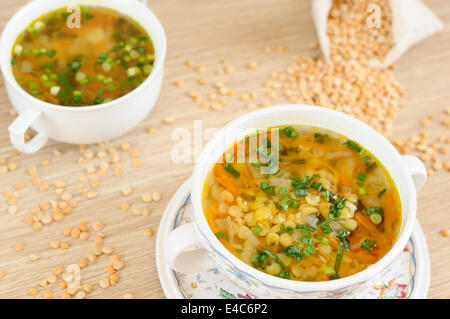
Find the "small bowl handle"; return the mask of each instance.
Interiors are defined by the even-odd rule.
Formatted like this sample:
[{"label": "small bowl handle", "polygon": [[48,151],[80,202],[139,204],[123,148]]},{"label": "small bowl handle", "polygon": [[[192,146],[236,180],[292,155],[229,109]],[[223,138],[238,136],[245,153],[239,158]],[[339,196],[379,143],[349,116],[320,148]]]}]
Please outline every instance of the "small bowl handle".
[{"label": "small bowl handle", "polygon": [[171,268],[178,272],[185,273],[192,273],[209,270],[215,268],[216,266],[209,256],[207,251],[203,246],[200,237],[196,231],[194,223],[189,223],[176,228],[169,233],[165,243],[164,255],[167,262]]},{"label": "small bowl handle", "polygon": [[416,157],[411,155],[403,155],[402,158],[403,162],[406,164],[407,168],[411,174],[417,191],[421,189],[425,184],[427,180],[427,171],[422,161]]},{"label": "small bowl handle", "polygon": [[8,128],[10,135],[10,140],[13,146],[18,150],[23,153],[33,153],[37,151],[43,147],[47,142],[49,138],[47,134],[43,132],[40,132],[29,141],[25,144],[25,134],[35,120],[37,120],[42,114],[42,112],[34,110],[26,110],[17,117],[14,121]]}]

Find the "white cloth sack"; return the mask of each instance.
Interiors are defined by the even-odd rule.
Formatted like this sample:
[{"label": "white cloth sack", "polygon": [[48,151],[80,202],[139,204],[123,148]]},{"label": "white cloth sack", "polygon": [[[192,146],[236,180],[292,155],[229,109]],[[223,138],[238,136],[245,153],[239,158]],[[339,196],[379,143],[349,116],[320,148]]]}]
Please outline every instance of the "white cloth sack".
[{"label": "white cloth sack", "polygon": [[[443,30],[443,24],[432,11],[419,0],[390,0],[390,5],[392,13],[392,25],[394,45],[385,57],[384,61],[373,59],[369,63],[370,66],[376,68],[383,68],[387,67],[393,63],[404,53],[415,44],[420,42],[437,32]],[[327,33],[327,27],[328,17],[332,4],[332,0],[311,0],[312,8],[312,15],[321,49],[326,59],[330,60],[330,42]]]}]

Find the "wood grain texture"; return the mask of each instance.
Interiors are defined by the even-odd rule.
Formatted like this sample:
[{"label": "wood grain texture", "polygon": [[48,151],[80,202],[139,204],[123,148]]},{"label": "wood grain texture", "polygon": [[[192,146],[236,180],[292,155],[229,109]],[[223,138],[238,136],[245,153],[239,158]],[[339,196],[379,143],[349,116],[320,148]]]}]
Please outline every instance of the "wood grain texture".
[{"label": "wood grain texture", "polygon": [[[19,212],[15,215],[8,214],[6,198],[0,197],[0,269],[5,269],[6,275],[0,278],[0,298],[26,298],[28,289],[33,286],[39,287],[41,297],[44,289],[39,286],[39,281],[50,273],[55,266],[65,267],[88,255],[94,245],[92,237],[87,241],[65,238],[63,232],[64,226],[76,226],[79,221],[85,221],[90,227],[95,220],[104,223],[105,243],[112,246],[122,257],[126,267],[120,272],[121,279],[116,287],[105,289],[98,287],[98,281],[107,274],[106,267],[109,260],[103,256],[95,263],[82,270],[82,283],[92,283],[96,287],[90,297],[103,298],[119,298],[129,291],[139,298],[164,298],[156,271],[155,258],[155,239],[146,236],[143,231],[150,226],[156,230],[164,208],[173,193],[192,172],[193,164],[169,164],[170,152],[176,141],[170,139],[174,127],[184,127],[192,132],[194,120],[202,119],[204,128],[219,127],[247,111],[245,104],[236,98],[230,98],[227,106],[220,112],[203,110],[185,94],[192,88],[201,92],[211,92],[195,82],[201,77],[222,82],[238,94],[254,91],[264,95],[262,83],[270,73],[284,70],[293,55],[310,54],[307,47],[315,38],[308,0],[248,0],[244,1],[194,0],[149,0],[149,6],[160,19],[167,33],[168,45],[164,85],[156,107],[146,120],[130,133],[110,143],[108,147],[118,147],[121,143],[128,142],[141,152],[142,168],[134,168],[130,153],[119,152],[124,173],[119,179],[109,171],[108,177],[96,177],[100,182],[98,199],[85,200],[79,195],[73,196],[81,204],[59,224],[55,222],[36,231],[23,222],[23,218],[31,206],[57,198],[53,190],[42,193],[31,182],[31,176],[25,171],[29,166],[37,165],[40,179],[49,183],[62,179],[69,183],[68,189],[75,192],[76,186],[84,184],[77,179],[84,174],[85,165],[75,163],[79,155],[78,146],[52,142],[37,154],[23,155],[12,159],[20,167],[16,170],[0,176],[0,191],[11,189],[18,182],[25,182],[25,189],[17,192]],[[412,49],[402,57],[395,72],[406,88],[409,99],[406,107],[399,111],[394,127],[394,136],[405,138],[420,131],[419,120],[430,114],[436,115],[432,125],[427,129],[432,137],[448,134],[448,130],[436,123],[443,117],[442,111],[449,106],[450,94],[448,79],[450,72],[450,3],[446,0],[427,0],[426,2],[444,22],[445,30]],[[431,283],[429,297],[450,297],[450,278],[448,270],[450,259],[449,239],[441,237],[439,230],[450,227],[449,173],[441,172],[432,176],[418,197],[418,217],[426,236],[431,258]],[[14,117],[8,114],[11,108],[2,80],[0,87],[0,157],[10,158],[13,150],[9,142],[7,127]],[[158,190],[164,194],[160,202],[146,205],[153,211],[149,217],[133,217],[119,208],[124,201],[139,204],[141,193]],[[1,0],[0,29],[7,21],[26,0]],[[237,70],[231,75],[217,75],[221,57],[226,59]],[[195,73],[183,64],[188,58],[207,68],[202,74]],[[70,246],[69,250],[55,250],[48,245],[52,239],[66,240]],[[265,46],[274,47],[285,44],[288,52],[266,55],[263,50]],[[124,185],[134,187],[134,193],[126,199],[119,194]],[[48,286],[58,298],[62,293],[60,278],[57,283]],[[245,65],[253,60],[262,63],[257,70],[249,71]],[[173,115],[176,119],[173,125],[162,125],[162,118]],[[16,252],[11,248],[18,240],[25,244],[24,251]],[[172,84],[176,80],[184,80],[184,88],[177,88]],[[39,163],[46,158],[51,159],[52,164],[44,168]],[[31,263],[28,258],[30,254],[37,254],[41,259]],[[159,127],[156,134],[146,133],[149,126]],[[53,157],[52,152],[57,149],[63,153],[62,157]],[[281,97],[273,103],[286,102]],[[89,149],[98,150],[99,146],[93,146]]]}]

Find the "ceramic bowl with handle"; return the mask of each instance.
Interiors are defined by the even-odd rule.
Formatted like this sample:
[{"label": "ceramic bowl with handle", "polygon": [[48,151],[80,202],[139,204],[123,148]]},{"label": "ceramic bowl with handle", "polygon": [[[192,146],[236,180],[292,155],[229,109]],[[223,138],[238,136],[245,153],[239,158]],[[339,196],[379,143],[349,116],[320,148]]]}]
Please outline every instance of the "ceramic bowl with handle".
[{"label": "ceramic bowl with handle", "polygon": [[[0,65],[5,81],[6,90],[12,105],[19,115],[9,127],[10,139],[14,147],[22,152],[29,153],[36,152],[45,145],[50,138],[55,140],[72,144],[86,144],[97,143],[117,137],[126,133],[139,124],[148,114],[154,106],[161,88],[163,76],[163,68],[166,52],[166,38],[164,30],[158,19],[142,1],[132,0],[125,1],[121,0],[34,0],[23,7],[10,19],[3,32],[0,41]],[[151,73],[140,86],[123,96],[109,102],[98,105],[79,107],[68,107],[51,104],[33,97],[20,87],[14,77],[11,66],[12,48],[20,33],[34,20],[47,13],[73,4],[111,8],[137,21],[149,35],[153,43],[155,52],[155,62]],[[25,143],[24,138],[25,133],[31,126],[37,133],[31,140]]]},{"label": "ceramic bowl with handle", "polygon": [[[417,199],[416,192],[425,184],[427,177],[426,170],[422,162],[414,156],[401,156],[388,140],[368,125],[348,115],[322,107],[303,105],[282,105],[262,109],[245,115],[234,120],[217,132],[204,148],[196,164],[192,178],[191,191],[194,221],[175,229],[169,234],[164,253],[168,264],[175,270],[181,272],[194,272],[217,268],[242,289],[255,295],[270,298],[307,298],[334,297],[361,289],[372,279],[383,274],[405,247],[411,235],[416,218]],[[388,253],[377,262],[366,269],[350,276],[335,280],[318,282],[307,282],[284,279],[267,274],[252,267],[234,256],[217,238],[209,226],[202,207],[202,194],[207,177],[215,163],[234,141],[245,136],[235,136],[241,130],[248,132],[249,128],[254,131],[269,127],[283,126],[284,125],[301,125],[317,127],[335,132],[359,143],[377,158],[389,172],[399,192],[402,209],[402,221],[398,238]]]}]

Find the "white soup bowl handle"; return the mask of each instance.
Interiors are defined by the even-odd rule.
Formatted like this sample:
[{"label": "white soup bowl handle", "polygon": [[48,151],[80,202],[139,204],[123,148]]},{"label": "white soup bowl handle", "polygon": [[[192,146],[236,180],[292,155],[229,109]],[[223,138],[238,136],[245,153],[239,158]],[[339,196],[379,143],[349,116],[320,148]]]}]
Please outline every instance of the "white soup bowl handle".
[{"label": "white soup bowl handle", "polygon": [[194,223],[189,223],[176,228],[169,233],[165,243],[165,258],[170,267],[176,271],[183,273],[192,273],[209,270],[215,268],[216,266],[209,256],[207,251],[204,247],[198,234]]}]

